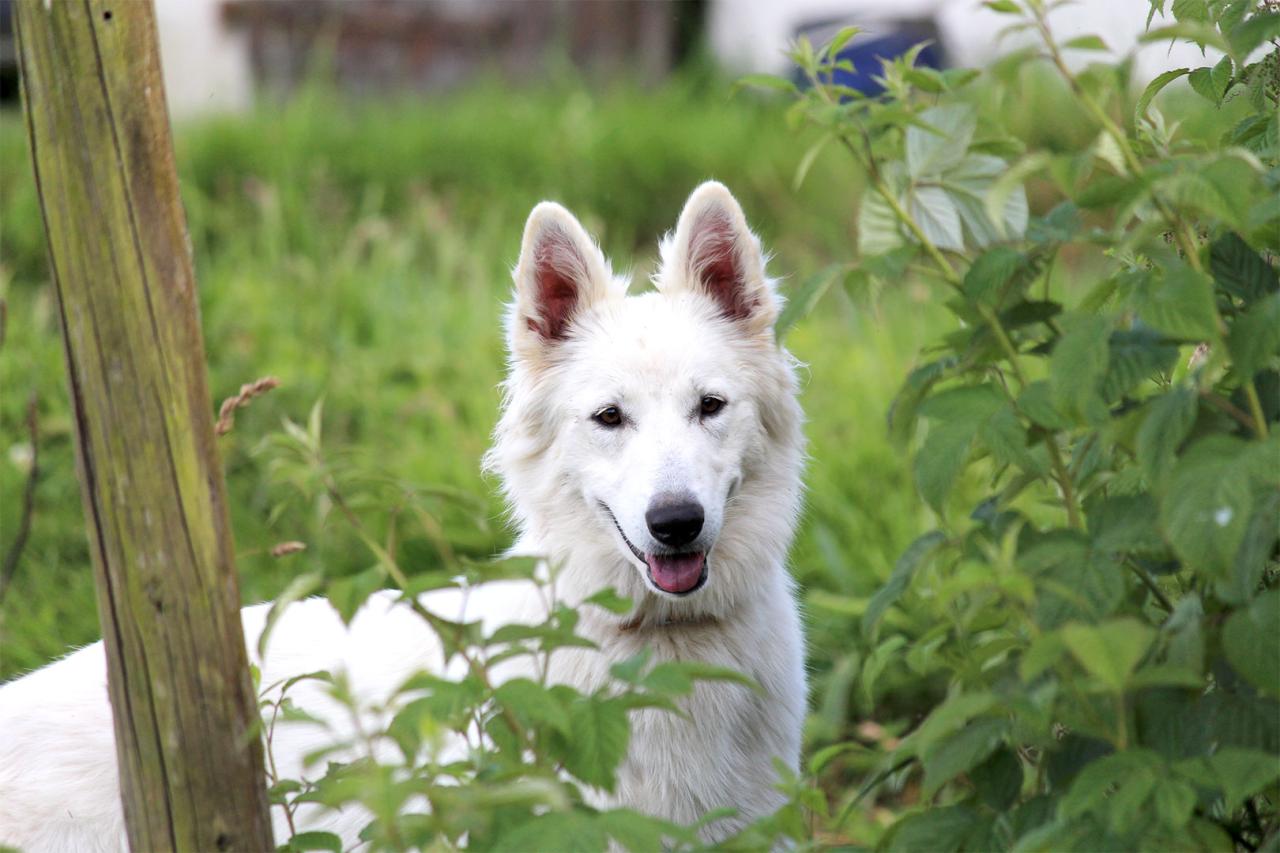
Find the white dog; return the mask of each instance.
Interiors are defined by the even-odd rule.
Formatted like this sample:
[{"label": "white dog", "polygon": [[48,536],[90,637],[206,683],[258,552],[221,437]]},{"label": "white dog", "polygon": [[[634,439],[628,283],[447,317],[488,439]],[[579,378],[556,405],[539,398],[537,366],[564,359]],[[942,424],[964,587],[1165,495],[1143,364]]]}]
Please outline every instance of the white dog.
[{"label": "white dog", "polygon": [[[802,637],[793,586],[784,564],[799,508],[803,442],[792,360],[772,335],[780,300],[766,274],[762,250],[731,193],[712,181],[692,193],[673,235],[664,240],[655,292],[631,296],[577,220],[556,203],[538,204],[526,224],[508,324],[510,366],[505,405],[487,464],[501,475],[520,533],[515,551],[542,556],[558,567],[556,595],[570,603],[610,585],[637,604],[623,617],[585,606],[578,628],[600,651],[562,650],[552,655],[550,678],[589,691],[607,682],[609,665],[650,647],[656,660],[696,660],[735,668],[759,681],[763,695],[728,682],[700,682],[683,706],[690,719],[655,710],[634,713],[630,746],[613,797],[596,799],[687,823],[726,805],[738,813],[707,829],[708,840],[722,837],[779,805],[773,760],[797,767],[805,702]],[[126,850],[102,645],[98,642],[0,689],[0,842],[33,851]],[[445,670],[435,635],[391,594],[371,598],[348,629],[322,598],[294,604],[275,627],[262,668],[262,684],[320,669],[346,670],[356,696],[374,705],[419,669]],[[543,618],[544,602],[528,584],[508,582],[426,596],[425,604],[442,615],[482,619],[489,625]],[[313,726],[283,725],[275,731],[272,752],[282,778],[303,776],[302,756],[334,736]],[[337,831],[352,845],[368,815],[312,809],[298,814],[299,827]],[[345,716],[320,689],[303,683],[289,694],[341,732]],[[265,604],[242,613],[248,645],[254,651],[267,614]],[[288,832],[276,814],[277,839]],[[515,662],[502,677],[520,674]]]}]

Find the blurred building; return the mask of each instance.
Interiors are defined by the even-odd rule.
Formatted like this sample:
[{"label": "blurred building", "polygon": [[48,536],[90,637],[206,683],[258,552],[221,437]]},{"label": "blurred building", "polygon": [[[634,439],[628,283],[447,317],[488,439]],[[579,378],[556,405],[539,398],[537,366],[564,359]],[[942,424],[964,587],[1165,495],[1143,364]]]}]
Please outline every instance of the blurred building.
[{"label": "blurred building", "polygon": [[643,80],[657,80],[667,74],[702,34],[705,3],[662,0],[610,0],[592,3],[567,0],[156,0],[166,78],[172,112],[180,115],[246,105],[254,89],[287,94],[315,73],[356,95],[391,90],[442,91],[494,72],[516,82],[546,75],[552,63],[566,61],[590,75],[622,74]]},{"label": "blurred building", "polygon": [[[921,39],[935,43],[921,58],[929,64],[979,65],[1035,39],[1029,32],[1000,37],[1010,19],[983,8],[979,0],[155,0],[170,108],[175,117],[245,108],[258,90],[287,94],[316,72],[341,88],[359,94],[398,89],[439,92],[492,72],[516,82],[534,79],[567,62],[592,78],[620,74],[644,80],[658,80],[702,45],[731,70],[787,73],[786,46],[801,33],[820,43],[843,25],[856,24],[868,31],[851,48],[858,69],[876,70],[879,56],[892,56]],[[1052,11],[1051,24],[1060,41],[1082,34],[1100,34],[1115,58],[1135,52],[1134,75],[1140,84],[1169,68],[1205,64],[1196,47],[1184,44],[1137,45],[1150,6],[1142,0],[1077,0]],[[12,0],[0,0],[0,98],[16,98],[15,60],[9,18]],[[1068,56],[1079,63],[1101,58],[1091,53]]]}]

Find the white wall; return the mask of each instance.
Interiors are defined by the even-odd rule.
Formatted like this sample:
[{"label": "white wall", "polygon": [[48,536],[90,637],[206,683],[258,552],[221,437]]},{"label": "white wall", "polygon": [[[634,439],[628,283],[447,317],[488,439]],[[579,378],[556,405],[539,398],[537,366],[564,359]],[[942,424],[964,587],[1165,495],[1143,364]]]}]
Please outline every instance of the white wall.
[{"label": "white wall", "polygon": [[234,36],[222,25],[219,9],[221,0],[155,0],[155,4],[166,93],[172,118],[181,119],[208,113],[243,109],[251,103],[252,84],[247,45],[243,36]]}]

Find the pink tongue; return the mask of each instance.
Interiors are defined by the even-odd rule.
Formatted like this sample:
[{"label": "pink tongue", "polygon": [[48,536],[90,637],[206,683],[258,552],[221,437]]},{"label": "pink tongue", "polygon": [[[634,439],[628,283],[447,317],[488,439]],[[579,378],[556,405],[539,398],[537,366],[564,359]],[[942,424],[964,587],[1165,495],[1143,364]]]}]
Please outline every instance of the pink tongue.
[{"label": "pink tongue", "polygon": [[666,555],[648,554],[646,558],[652,579],[661,589],[673,593],[687,592],[696,586],[701,576],[704,560],[704,553]]}]

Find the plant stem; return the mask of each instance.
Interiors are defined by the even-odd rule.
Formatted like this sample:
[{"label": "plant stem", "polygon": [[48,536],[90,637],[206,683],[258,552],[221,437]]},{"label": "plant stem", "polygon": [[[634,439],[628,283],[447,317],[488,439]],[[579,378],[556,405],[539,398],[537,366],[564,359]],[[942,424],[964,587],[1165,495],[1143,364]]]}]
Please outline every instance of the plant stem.
[{"label": "plant stem", "polygon": [[1243,385],[1253,421],[1252,426],[1258,437],[1265,439],[1268,435],[1268,428],[1254,381],[1250,379]]},{"label": "plant stem", "polygon": [[1050,457],[1055,479],[1061,489],[1063,502],[1067,513],[1069,525],[1074,529],[1083,530],[1084,526],[1078,507],[1073,484],[1056,442],[1056,432],[1045,432],[1045,445]]},{"label": "plant stem", "polygon": [[[1198,391],[1200,398],[1233,418],[1245,427],[1255,432],[1261,437],[1266,437],[1265,423],[1262,424],[1262,429],[1258,428],[1258,421],[1251,419],[1250,415],[1227,400],[1209,390],[1203,389]],[[1252,387],[1252,382],[1245,388],[1248,395],[1248,389]],[[1260,408],[1255,415],[1261,413]],[[1256,399],[1256,389],[1253,395]]]},{"label": "plant stem", "polygon": [[[1142,162],[1134,152],[1124,131],[1089,94],[1071,72],[1050,32],[1044,9],[1038,7],[1035,11],[1036,26],[1054,64],[1079,101],[1114,141],[1126,166],[1135,176],[1143,174]],[[1200,253],[1192,230],[1158,193],[1152,190],[1151,201],[1173,228],[1173,236],[1191,268],[1198,272],[1204,272],[1204,266],[1200,261]],[[1218,319],[1218,327],[1222,328],[1222,320]]]},{"label": "plant stem", "polygon": [[1172,613],[1175,606],[1147,571],[1127,557],[1124,562],[1154,595],[1167,612]]}]

